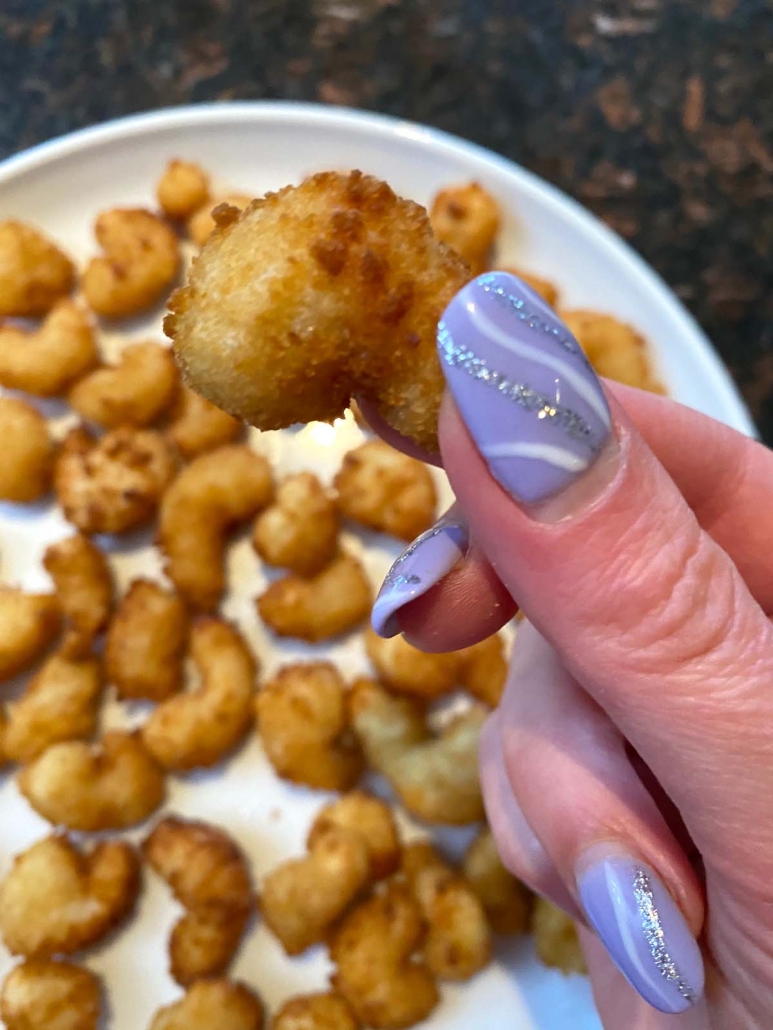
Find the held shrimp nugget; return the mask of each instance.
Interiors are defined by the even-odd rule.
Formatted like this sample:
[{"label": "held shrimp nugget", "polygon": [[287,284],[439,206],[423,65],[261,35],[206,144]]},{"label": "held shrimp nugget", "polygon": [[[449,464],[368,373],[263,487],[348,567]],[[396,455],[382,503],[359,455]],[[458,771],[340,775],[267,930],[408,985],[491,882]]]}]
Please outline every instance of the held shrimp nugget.
[{"label": "held shrimp nugget", "polygon": [[155,421],[174,401],[178,387],[178,374],[172,353],[168,347],[152,342],[139,342],[127,346],[122,352],[117,365],[105,365],[81,379],[70,392],[68,399],[72,407],[85,419],[111,430],[122,425],[144,427]]},{"label": "held shrimp nugget", "polygon": [[34,407],[22,400],[7,396],[0,396],[0,438],[3,442],[3,459],[0,465],[0,501],[31,502],[40,499],[48,490],[54,465],[54,444],[49,432],[46,420]]},{"label": "held shrimp nugget", "polygon": [[257,517],[253,531],[253,545],[262,559],[272,565],[285,567],[302,576],[312,576],[330,562],[336,552],[339,526],[339,516],[334,502],[316,476],[309,472],[303,472],[287,477],[278,484],[275,502]]},{"label": "held shrimp nugget", "polygon": [[58,300],[68,295],[73,287],[75,270],[71,260],[51,241],[35,228],[15,220],[0,222],[0,316],[34,317],[46,314]]},{"label": "held shrimp nugget", "polygon": [[9,325],[0,327],[0,385],[44,397],[61,395],[80,377],[88,372],[98,363],[98,353],[92,326],[85,312],[74,301],[64,300],[56,304],[37,331],[28,331]]},{"label": "held shrimp nugget", "polygon": [[66,634],[62,651],[73,657],[87,654],[95,637],[105,629],[109,619],[113,601],[113,578],[107,558],[87,537],[77,534],[48,546],[42,564],[53,580],[61,609],[66,621]]},{"label": "held shrimp nugget", "polygon": [[191,985],[182,999],[159,1010],[151,1022],[149,1030],[263,1030],[263,1008],[257,996],[243,984],[230,982],[223,979],[199,981]]},{"label": "held shrimp nugget", "polygon": [[434,237],[425,210],[396,196],[387,184],[356,171],[348,174],[325,172],[252,203],[241,215],[229,208],[218,211],[218,227],[191,268],[186,286],[174,293],[165,325],[187,381],[214,403],[264,430],[315,420],[327,421],[342,416],[354,394],[371,402],[388,424],[430,451],[437,450],[437,417],[444,384],[435,346],[436,326],[448,302],[470,277],[465,262]]},{"label": "held shrimp nugget", "polygon": [[55,596],[48,594],[32,594],[15,587],[0,585],[0,682],[8,679],[24,669],[41,656],[58,632],[61,620],[59,604]]},{"label": "held shrimp nugget", "polygon": [[15,967],[7,977],[0,993],[0,1015],[7,1030],[97,1030],[101,1007],[101,991],[99,981],[93,973],[69,962],[43,959],[31,959]]}]

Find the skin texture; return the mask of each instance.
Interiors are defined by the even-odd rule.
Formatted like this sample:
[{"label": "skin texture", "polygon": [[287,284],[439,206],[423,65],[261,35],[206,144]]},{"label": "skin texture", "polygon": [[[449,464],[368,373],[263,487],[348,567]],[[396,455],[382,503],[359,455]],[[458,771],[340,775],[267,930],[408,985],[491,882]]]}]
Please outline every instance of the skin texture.
[{"label": "skin texture", "polygon": [[99,982],[92,972],[68,962],[47,960],[28,960],[13,969],[4,982],[0,994],[0,1016],[8,1030],[97,1030],[101,1007],[101,991]]},{"label": "skin texture", "polygon": [[152,341],[126,345],[116,365],[101,367],[82,378],[70,392],[68,399],[70,404],[84,419],[108,429],[124,425],[144,427],[154,422],[175,400],[178,388],[178,373],[170,349]]},{"label": "skin texture", "polygon": [[32,226],[13,220],[0,222],[0,316],[31,317],[45,315],[57,301],[68,295],[73,287],[75,272],[72,262],[55,244]]},{"label": "skin texture", "polygon": [[61,396],[78,379],[90,371],[97,364],[98,354],[93,327],[84,309],[69,299],[57,303],[36,330],[25,330],[13,325],[0,325],[0,385],[42,397]]},{"label": "skin texture", "polygon": [[49,432],[46,420],[34,407],[15,397],[1,396],[0,401],[0,430],[4,443],[4,458],[0,471],[0,501],[31,502],[39,499],[48,491],[54,462],[54,444]]},{"label": "skin texture", "polygon": [[55,596],[50,594],[32,594],[11,586],[0,586],[0,681],[6,680],[31,665],[53,640],[59,630],[61,619],[59,604]]},{"label": "skin texture", "polygon": [[87,654],[94,639],[106,628],[112,610],[114,587],[111,569],[104,553],[85,536],[77,534],[49,546],[44,554],[43,565],[53,580],[59,605],[66,623],[66,633],[62,651],[73,657]]}]

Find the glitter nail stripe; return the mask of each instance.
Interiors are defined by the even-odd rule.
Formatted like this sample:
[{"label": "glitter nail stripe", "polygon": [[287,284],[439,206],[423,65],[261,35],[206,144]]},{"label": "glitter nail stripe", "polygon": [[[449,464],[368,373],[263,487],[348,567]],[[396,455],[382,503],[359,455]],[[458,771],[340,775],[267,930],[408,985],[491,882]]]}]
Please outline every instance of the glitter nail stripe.
[{"label": "glitter nail stripe", "polygon": [[527,306],[524,300],[509,293],[500,285],[496,285],[498,278],[496,274],[489,273],[478,278],[478,283],[482,288],[484,292],[492,296],[496,301],[505,306],[520,320],[524,322],[532,329],[550,336],[563,348],[571,354],[587,359],[584,353],[572,336],[559,326],[552,324]]},{"label": "glitter nail stripe", "polygon": [[420,545],[438,535],[447,531],[447,527],[441,523],[426,531],[422,534],[396,559],[385,578],[383,586],[414,585],[422,580],[417,575],[405,575],[400,573],[400,566],[412,556]]},{"label": "glitter nail stripe", "polygon": [[694,1003],[696,999],[694,992],[684,980],[678,970],[666,947],[664,934],[649,878],[642,870],[637,870],[633,885],[634,896],[639,913],[642,929],[652,957],[659,971],[664,978],[675,985],[681,996],[690,1003]]}]

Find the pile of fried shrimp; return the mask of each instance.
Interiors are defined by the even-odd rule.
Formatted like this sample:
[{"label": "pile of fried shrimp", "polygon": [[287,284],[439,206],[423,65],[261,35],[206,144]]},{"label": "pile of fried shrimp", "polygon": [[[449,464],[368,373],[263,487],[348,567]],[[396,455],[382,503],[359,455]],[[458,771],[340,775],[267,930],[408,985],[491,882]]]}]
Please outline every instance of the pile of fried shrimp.
[{"label": "pile of fried shrimp", "polygon": [[[457,653],[423,654],[400,637],[384,641],[367,628],[376,585],[370,550],[385,545],[395,554],[438,518],[438,480],[428,467],[373,437],[352,409],[344,421],[350,447],[333,473],[276,460],[276,433],[252,430],[183,383],[167,340],[119,336],[125,320],[160,310],[196,249],[250,206],[250,196],[215,189],[207,173],[194,163],[172,160],[157,183],[154,207],[105,210],[95,221],[94,256],[81,268],[40,228],[17,221],[0,222],[0,431],[4,441],[0,501],[15,514],[57,506],[66,530],[41,553],[45,587],[31,592],[9,581],[0,587],[0,771],[49,830],[1,866],[0,940],[16,962],[0,987],[0,1016],[7,1030],[92,1030],[109,1025],[111,983],[90,969],[90,956],[110,949],[135,917],[144,886],[155,877],[179,907],[167,939],[168,973],[178,996],[153,1014],[148,1030],[348,1030],[414,1027],[442,1005],[443,984],[470,981],[491,963],[499,936],[531,934],[541,961],[568,973],[584,970],[574,926],[562,912],[534,896],[504,868],[485,820],[477,772],[477,736],[504,688],[509,640],[505,632]],[[315,806],[302,847],[258,874],[255,855],[271,838],[272,826],[217,825],[173,810],[177,784],[219,775],[236,754],[256,740],[274,776]],[[447,247],[448,267],[471,276],[492,267],[502,214],[495,199],[477,183],[442,189],[428,210],[431,232]],[[255,926],[265,927],[288,957],[326,948],[332,970],[327,989],[289,997],[272,1013],[261,999],[261,969],[251,970],[248,984],[230,976],[235,961]],[[562,311],[601,374],[658,390],[641,337],[609,315]],[[235,552],[259,573],[264,588],[245,597]],[[516,272],[558,308],[558,287],[519,268]],[[446,852],[447,827],[461,827],[465,846]],[[126,558],[135,551],[154,555],[141,576]],[[337,428],[317,421],[302,431],[323,440]],[[341,176],[326,175],[308,188],[341,190]],[[125,720],[104,719],[107,708],[127,713]],[[335,252],[319,250],[317,260],[335,264]],[[52,398],[67,415],[51,421]]]}]

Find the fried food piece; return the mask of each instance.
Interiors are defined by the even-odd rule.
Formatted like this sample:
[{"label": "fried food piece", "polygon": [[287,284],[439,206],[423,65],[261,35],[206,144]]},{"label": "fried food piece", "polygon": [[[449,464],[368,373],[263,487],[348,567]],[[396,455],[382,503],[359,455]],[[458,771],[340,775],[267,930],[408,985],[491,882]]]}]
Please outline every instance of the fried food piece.
[{"label": "fried food piece", "polygon": [[337,994],[330,992],[295,997],[284,1003],[274,1016],[271,1025],[271,1030],[359,1030],[360,1024],[345,999]]},{"label": "fried food piece", "polygon": [[261,738],[268,757],[280,777],[318,789],[346,791],[356,783],[363,771],[363,756],[358,743],[351,730],[346,700],[346,686],[340,674],[332,664],[325,662],[293,664],[280,669],[258,694],[256,708]]},{"label": "fried food piece", "polygon": [[48,546],[42,564],[53,580],[59,605],[66,622],[66,634],[62,649],[67,656],[76,657],[88,654],[93,641],[107,626],[112,608],[114,587],[112,573],[106,557],[88,538],[79,533]]},{"label": "fried food piece", "polygon": [[168,430],[168,436],[184,460],[189,461],[208,451],[232,442],[242,435],[244,428],[243,424],[192,390],[183,386],[179,390],[176,402],[171,414],[171,424]]},{"label": "fried food piece", "polygon": [[529,286],[547,302],[552,307],[556,307],[559,295],[558,289],[551,281],[519,268],[513,267],[506,267],[498,270],[507,272],[518,278]]},{"label": "fried food piece", "polygon": [[99,981],[93,973],[69,962],[40,959],[31,959],[15,967],[6,978],[0,994],[0,1015],[7,1030],[97,1030],[101,1007],[101,993]]},{"label": "fried food piece", "polygon": [[200,822],[168,817],[157,824],[142,846],[143,856],[171,888],[176,899],[187,910],[173,929],[170,940],[170,970],[174,979],[184,987],[197,980],[224,974],[233,959],[250,916],[255,908],[255,899],[246,860],[236,844],[219,828]]},{"label": "fried food piece", "polygon": [[91,657],[76,659],[63,654],[54,654],[44,665],[28,685],[20,701],[8,703],[3,738],[3,748],[7,759],[24,763],[34,760],[52,745],[65,741],[89,739],[97,728],[99,706],[102,690],[102,678],[98,659]]},{"label": "fried food piece", "polygon": [[177,276],[180,264],[179,243],[174,231],[160,218],[149,211],[141,209],[112,209],[99,215],[95,224],[95,237],[104,254],[89,261],[82,278],[82,289],[89,306],[100,316],[118,318],[136,315],[149,309],[159,300]]},{"label": "fried food piece", "polygon": [[335,478],[339,508],[344,515],[365,526],[410,541],[430,527],[434,520],[437,502],[437,494],[431,474],[425,464],[402,453],[380,440],[371,440],[345,454],[341,468]]},{"label": "fried food piece", "polygon": [[153,516],[162,494],[175,472],[174,455],[161,434],[151,430],[135,430],[129,427],[119,427],[97,440],[83,427],[71,430],[64,441],[54,468],[54,488],[66,519],[87,535],[98,533],[122,533],[145,525]]},{"label": "fried food piece", "polygon": [[370,881],[370,852],[364,836],[331,825],[325,832],[317,835],[305,857],[288,861],[278,866],[265,878],[261,899],[261,910],[267,925],[279,940],[288,955],[297,955],[324,938],[329,928],[339,919]]},{"label": "fried food piece", "polygon": [[178,771],[210,766],[224,758],[244,739],[252,723],[256,673],[256,663],[248,646],[236,629],[225,621],[211,617],[202,617],[193,624],[190,645],[190,655],[202,681],[196,689],[180,693],[161,703],[149,717],[142,729],[142,738],[148,750],[163,768]]},{"label": "fried food piece", "polygon": [[98,354],[92,326],[85,312],[74,301],[64,300],[57,303],[37,330],[29,331],[10,325],[0,326],[0,385],[43,397],[60,396],[80,377],[90,371],[98,362]]},{"label": "fried food piece", "polygon": [[374,895],[353,910],[336,931],[331,944],[330,955],[337,968],[331,980],[335,989],[345,997],[361,1021],[369,1027],[394,1030],[411,1026],[426,1018],[439,1002],[439,994],[433,977],[423,960],[413,957],[424,939],[424,922],[418,905],[405,885],[391,882],[383,893]]},{"label": "fried food piece", "polygon": [[458,981],[468,980],[487,965],[491,958],[492,942],[490,929],[483,906],[470,884],[437,854],[429,842],[416,842],[407,846],[403,853],[403,867],[410,889],[420,906],[428,926],[423,952],[429,969],[439,979]]},{"label": "fried food piece", "polygon": [[70,293],[74,285],[75,271],[73,263],[61,249],[35,228],[15,220],[0,221],[0,316],[31,317],[45,315],[56,302]]},{"label": "fried food piece", "polygon": [[322,570],[336,554],[339,526],[339,518],[336,505],[316,476],[309,472],[302,472],[287,477],[278,484],[274,503],[258,516],[254,526],[252,539],[255,549],[262,559],[271,565],[284,567],[301,576],[312,576]]},{"label": "fried food piece", "polygon": [[202,455],[181,471],[164,496],[159,513],[159,544],[166,557],[166,572],[185,600],[199,611],[211,611],[216,608],[225,586],[224,555],[227,536],[232,529],[252,516],[270,501],[273,490],[271,469],[267,460],[244,445],[230,445]]},{"label": "fried food piece", "polygon": [[6,946],[12,954],[34,957],[45,957],[56,954],[71,954],[102,939],[127,916],[133,905],[139,889],[139,863],[135,850],[126,842],[110,841],[99,843],[87,852],[79,851],[65,835],[53,835],[39,841],[14,858],[13,865],[0,886],[0,933]]},{"label": "fried food piece", "polygon": [[359,625],[368,615],[372,606],[373,594],[371,586],[360,563],[349,554],[341,554],[315,576],[308,579],[292,574],[275,581],[257,600],[257,608],[262,619],[277,635],[295,637],[314,643],[337,636]]},{"label": "fried food piece", "polygon": [[366,651],[380,681],[391,690],[429,700],[435,699],[450,692],[459,684],[460,668],[459,653],[426,653],[416,648],[401,636],[383,639],[370,628],[364,634]]},{"label": "fried food piece", "polygon": [[488,258],[499,230],[501,219],[499,207],[495,199],[477,181],[466,184],[457,184],[441,190],[435,197],[430,208],[429,218],[435,235],[450,247],[466,261],[473,273],[477,274],[485,270]]},{"label": "fried food piece", "polygon": [[262,429],[278,429],[303,421],[330,421],[342,415],[354,394],[373,403],[388,424],[430,451],[437,451],[437,417],[444,384],[435,344],[437,324],[448,302],[470,277],[465,263],[434,237],[424,209],[396,196],[387,184],[356,171],[349,173],[321,173],[254,202],[240,215],[228,207],[217,212],[218,227],[189,272],[187,284],[173,295],[164,328],[171,338],[186,381],[218,405]]},{"label": "fried food piece", "polygon": [[0,682],[9,679],[27,667],[41,656],[57,634],[60,626],[60,611],[57,598],[49,594],[32,594],[15,587],[0,585]]},{"label": "fried food piece", "polygon": [[149,1030],[263,1030],[263,1008],[257,996],[243,984],[221,979],[199,981],[191,985],[182,999],[160,1009],[151,1022]]},{"label": "fried food piece", "polygon": [[497,633],[490,637],[457,653],[460,664],[459,675],[461,685],[474,697],[491,708],[495,708],[500,702],[507,678],[508,665],[503,638]]},{"label": "fried food piece", "polygon": [[491,830],[485,827],[469,845],[463,861],[463,872],[484,907],[492,930],[500,934],[513,934],[524,933],[528,930],[533,902],[531,892],[502,865]]},{"label": "fried food piece", "polygon": [[54,462],[54,444],[49,432],[46,420],[34,407],[22,400],[7,396],[0,396],[0,437],[4,440],[3,451],[3,460],[0,466],[0,501],[29,502],[37,500],[48,491]]},{"label": "fried food piece", "polygon": [[646,343],[643,337],[630,326],[609,315],[588,311],[574,310],[561,312],[561,318],[578,341],[598,374],[624,384],[659,393],[664,391],[649,363]]},{"label": "fried food piece", "polygon": [[201,206],[188,220],[187,226],[190,237],[199,247],[203,247],[215,229],[216,223],[212,212],[224,204],[240,213],[252,202],[252,198],[244,194],[232,193],[217,199],[207,199]]},{"label": "fried food piece", "polygon": [[165,215],[174,220],[184,220],[189,218],[209,200],[209,178],[198,164],[175,159],[170,161],[157,185],[157,198]]},{"label": "fried food piece", "polygon": [[163,772],[142,744],[139,734],[109,730],[98,744],[91,745],[77,741],[55,744],[18,774],[19,789],[36,812],[53,824],[87,832],[126,828],[142,822],[163,802],[165,792]]},{"label": "fried food piece", "polygon": [[387,803],[363,791],[354,791],[331,802],[320,810],[311,827],[308,838],[308,846],[312,847],[315,841],[331,827],[337,827],[363,836],[369,849],[372,880],[380,880],[390,875],[399,868],[401,857],[401,846],[392,810]]},{"label": "fried food piece", "polygon": [[352,721],[369,765],[388,780],[409,812],[426,821],[455,825],[462,825],[482,819],[483,807],[478,776],[477,760],[478,740],[486,715],[484,709],[474,708],[454,719],[436,737],[430,732],[423,710],[411,699],[394,697],[374,682],[362,679],[353,684],[351,698]]},{"label": "fried food piece", "polygon": [[531,921],[531,931],[534,937],[537,955],[546,966],[557,968],[567,975],[571,973],[587,974],[587,970],[575,924],[569,915],[550,902],[538,896],[535,900]]},{"label": "fried food piece", "polygon": [[125,346],[116,365],[105,365],[81,379],[70,392],[68,399],[71,405],[82,417],[107,429],[125,425],[141,428],[152,424],[175,400],[178,387],[178,373],[171,350],[167,347],[153,342],[141,342]]}]

